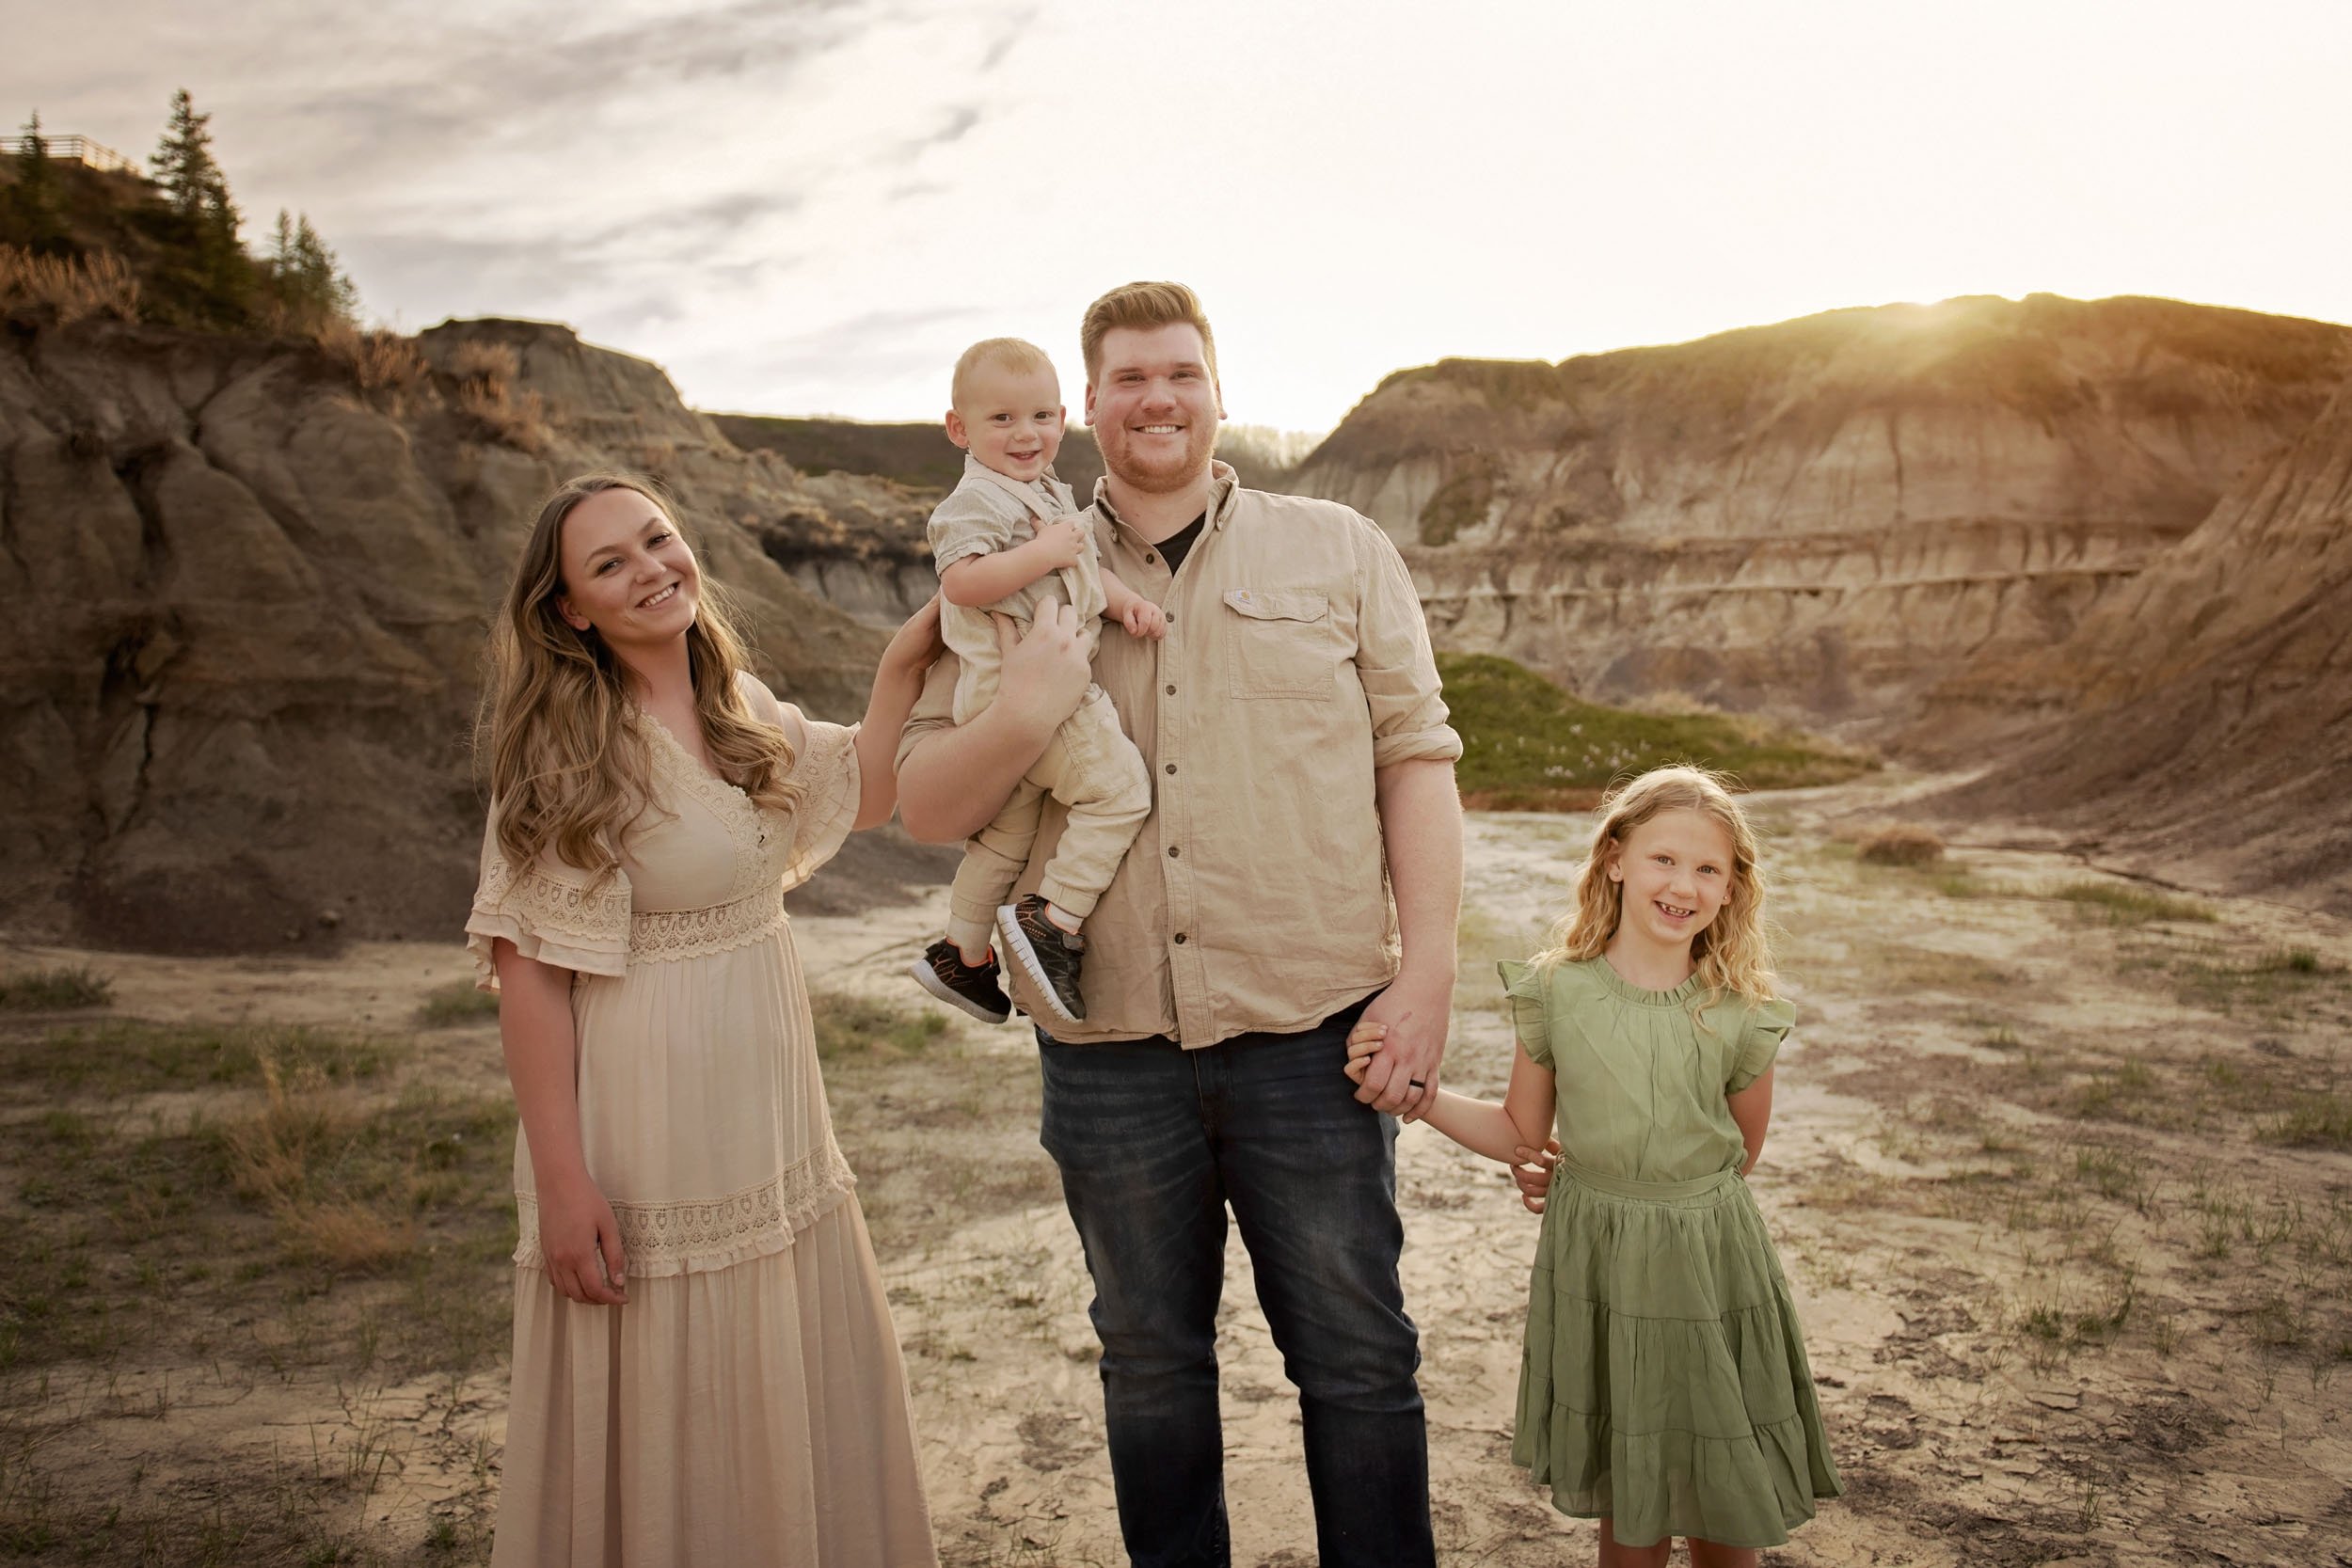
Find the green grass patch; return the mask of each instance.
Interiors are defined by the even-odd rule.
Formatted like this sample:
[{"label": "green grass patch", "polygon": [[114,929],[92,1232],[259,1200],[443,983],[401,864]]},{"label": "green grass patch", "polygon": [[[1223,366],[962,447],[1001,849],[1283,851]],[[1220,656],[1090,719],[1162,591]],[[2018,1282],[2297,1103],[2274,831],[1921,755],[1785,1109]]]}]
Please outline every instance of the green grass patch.
[{"label": "green grass patch", "polygon": [[12,972],[0,976],[0,1009],[22,1011],[56,1011],[107,1006],[113,999],[112,980],[87,966],[54,966],[40,969]]},{"label": "green grass patch", "polygon": [[914,1011],[873,998],[821,991],[810,997],[817,1047],[820,1059],[853,1058],[893,1058],[922,1054],[949,1033],[950,1022],[936,1010]]},{"label": "green grass patch", "polygon": [[470,979],[446,983],[429,992],[415,1013],[415,1022],[421,1027],[434,1028],[497,1020],[500,1008],[499,996],[479,990]]},{"label": "green grass patch", "polygon": [[2157,921],[2212,923],[2217,916],[2207,905],[2131,884],[2080,879],[2055,889],[2052,896],[2075,905],[2112,926],[2137,926]]},{"label": "green grass patch", "polygon": [[1491,655],[1439,654],[1437,661],[1453,723],[1466,747],[1456,775],[1467,802],[1486,809],[1588,810],[1612,781],[1672,763],[1692,763],[1731,773],[1748,789],[1791,788],[1844,782],[1879,767],[1876,758],[1742,718],[1713,714],[1657,714],[1588,704],[1515,662]]},{"label": "green grass patch", "polygon": [[2297,1095],[2265,1133],[2270,1141],[2293,1147],[2352,1149],[2352,1102],[2339,1092],[2320,1091]]},{"label": "green grass patch", "polygon": [[5,1070],[0,1070],[0,1104],[15,1098],[44,1101],[56,1096],[97,1095],[105,1097],[262,1084],[265,1061],[288,1075],[312,1073],[336,1083],[364,1083],[381,1076],[389,1062],[386,1042],[296,1026],[168,1025],[126,1022],[57,1029],[10,1046]]}]

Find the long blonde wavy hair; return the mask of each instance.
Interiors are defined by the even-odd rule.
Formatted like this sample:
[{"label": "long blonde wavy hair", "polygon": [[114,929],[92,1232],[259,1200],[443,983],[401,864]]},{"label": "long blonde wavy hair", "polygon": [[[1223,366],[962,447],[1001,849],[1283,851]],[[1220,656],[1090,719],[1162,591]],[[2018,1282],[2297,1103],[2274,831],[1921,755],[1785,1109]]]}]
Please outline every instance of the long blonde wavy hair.
[{"label": "long blonde wavy hair", "polygon": [[1706,990],[1703,1006],[1711,1006],[1730,992],[1757,1003],[1772,998],[1776,983],[1764,911],[1768,890],[1756,834],[1720,774],[1695,767],[1677,766],[1649,769],[1605,796],[1590,850],[1576,883],[1574,907],[1553,927],[1549,945],[1534,959],[1539,968],[1600,957],[1622,922],[1623,886],[1607,876],[1609,864],[1633,830],[1664,811],[1692,810],[1709,816],[1723,827],[1735,850],[1728,895],[1712,922],[1692,940],[1692,959]]},{"label": "long blonde wavy hair", "polygon": [[[650,752],[622,663],[596,630],[576,630],[561,613],[563,527],[572,511],[591,496],[621,488],[644,496],[676,526],[676,510],[654,482],[641,475],[599,471],[566,480],[548,498],[526,541],[491,635],[480,737],[486,737],[488,780],[501,850],[519,871],[551,847],[557,859],[602,881],[620,866],[622,835],[651,802]],[[717,770],[764,809],[787,809],[800,795],[789,777],[796,759],[784,733],[754,717],[738,686],[749,660],[725,596],[704,569],[696,616],[686,635],[696,711],[706,746]]]}]

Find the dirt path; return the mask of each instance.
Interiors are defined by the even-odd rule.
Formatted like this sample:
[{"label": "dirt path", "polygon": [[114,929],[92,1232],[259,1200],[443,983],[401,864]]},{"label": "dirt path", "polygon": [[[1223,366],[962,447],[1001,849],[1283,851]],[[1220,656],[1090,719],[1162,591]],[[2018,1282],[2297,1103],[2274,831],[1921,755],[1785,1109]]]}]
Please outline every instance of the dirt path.
[{"label": "dirt path", "polygon": [[[1768,1561],[1794,1564],[2351,1564],[2352,1132],[2345,1123],[2352,934],[2341,924],[2250,902],[2156,900],[2051,853],[1963,849],[1916,871],[1863,864],[1836,835],[1901,787],[1872,784],[1767,800],[1788,977],[1803,1017],[1782,1064],[1775,1128],[1756,1188],[1796,1286],[1848,1495]],[[827,1073],[907,1346],[940,1544],[951,1563],[1120,1563],[1081,1259],[1035,1136],[1035,1067],[1022,1032],[960,1026],[903,1049],[828,1058]],[[1399,1142],[1406,1301],[1422,1329],[1438,1535],[1447,1562],[1549,1566],[1585,1559],[1592,1527],[1559,1517],[1506,1462],[1525,1287],[1536,1230],[1495,1169],[1418,1127]],[[300,1383],[185,1420],[92,1422],[84,1440],[151,1456],[284,1453],[289,1432],[381,1456],[379,1483],[342,1499],[361,1548],[387,1560],[466,1560],[493,1502],[503,1391],[492,1374],[371,1389],[362,1401]],[[398,1026],[422,996],[466,972],[452,949],[360,946],[330,965],[104,958],[121,1015]],[[1482,815],[1472,818],[1461,991],[1448,1084],[1499,1092],[1511,1053],[1491,961],[1529,951],[1557,908],[1589,824],[1585,817]],[[1235,1241],[1219,1338],[1236,1561],[1296,1566],[1314,1560],[1295,1407]],[[816,987],[912,1006],[900,974],[939,914],[930,904],[795,925]],[[480,1022],[420,1036],[418,1069],[494,1090],[500,1079],[492,1027]]]}]

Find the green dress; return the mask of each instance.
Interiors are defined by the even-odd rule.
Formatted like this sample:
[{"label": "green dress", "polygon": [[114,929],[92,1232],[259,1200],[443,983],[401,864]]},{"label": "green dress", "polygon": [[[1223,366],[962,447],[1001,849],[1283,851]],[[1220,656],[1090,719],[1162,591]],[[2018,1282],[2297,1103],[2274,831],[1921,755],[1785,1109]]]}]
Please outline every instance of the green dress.
[{"label": "green dress", "polygon": [[1554,1072],[1562,1159],[1547,1203],[1531,1286],[1514,1454],[1568,1515],[1609,1518],[1617,1542],[1638,1547],[1675,1534],[1756,1549],[1778,1544],[1840,1487],[1826,1444],[1798,1320],[1784,1273],[1740,1169],[1745,1149],[1724,1097],[1753,1084],[1771,1065],[1795,1016],[1788,1004],[1729,997],[1705,1006],[1696,976],[1669,992],[1633,987],[1599,958],[1544,969],[1519,962],[1501,965],[1518,1041],[1534,1062]]}]

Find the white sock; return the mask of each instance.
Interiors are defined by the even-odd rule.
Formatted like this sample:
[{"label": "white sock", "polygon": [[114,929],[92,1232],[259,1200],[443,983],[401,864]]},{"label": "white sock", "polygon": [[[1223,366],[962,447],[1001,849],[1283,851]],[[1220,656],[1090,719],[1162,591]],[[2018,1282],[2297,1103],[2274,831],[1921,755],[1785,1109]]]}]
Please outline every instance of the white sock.
[{"label": "white sock", "polygon": [[1067,934],[1075,935],[1079,933],[1083,925],[1082,919],[1069,914],[1048,900],[1046,907],[1047,917],[1056,927]]},{"label": "white sock", "polygon": [[959,955],[966,967],[977,969],[985,967],[990,960],[993,953],[993,947],[985,945],[979,949],[976,957],[973,950],[957,944]]}]

